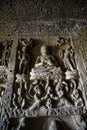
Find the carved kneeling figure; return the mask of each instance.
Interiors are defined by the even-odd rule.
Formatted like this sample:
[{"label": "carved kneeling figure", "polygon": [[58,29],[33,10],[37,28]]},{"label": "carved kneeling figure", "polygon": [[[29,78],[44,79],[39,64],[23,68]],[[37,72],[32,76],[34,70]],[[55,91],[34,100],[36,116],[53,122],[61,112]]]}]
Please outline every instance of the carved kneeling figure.
[{"label": "carved kneeling figure", "polygon": [[71,98],[74,103],[74,104],[76,107],[79,106],[84,106],[84,103],[82,99],[79,94],[79,91],[75,89],[71,95]]},{"label": "carved kneeling figure", "polygon": [[36,85],[34,89],[35,93],[34,98],[34,102],[33,105],[28,109],[31,111],[32,111],[39,108],[40,107],[41,97],[41,91],[38,85],[37,86]]}]

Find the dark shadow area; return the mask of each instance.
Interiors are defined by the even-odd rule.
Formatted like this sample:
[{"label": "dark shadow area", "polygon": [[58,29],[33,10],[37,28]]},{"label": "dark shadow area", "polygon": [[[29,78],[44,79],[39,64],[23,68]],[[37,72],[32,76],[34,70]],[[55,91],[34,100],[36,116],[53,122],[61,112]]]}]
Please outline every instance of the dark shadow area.
[{"label": "dark shadow area", "polygon": [[52,128],[50,122],[53,120],[55,120],[57,128],[56,126],[56,130],[70,130],[72,129],[68,127],[67,124],[65,124],[62,120],[57,117],[56,118],[54,117],[55,118],[51,117],[36,117],[38,118],[34,117],[36,118],[19,118],[21,119],[17,118],[11,118],[10,121],[8,128],[8,130],[18,130],[16,129],[21,130],[51,130],[49,129],[53,130],[53,126]]}]

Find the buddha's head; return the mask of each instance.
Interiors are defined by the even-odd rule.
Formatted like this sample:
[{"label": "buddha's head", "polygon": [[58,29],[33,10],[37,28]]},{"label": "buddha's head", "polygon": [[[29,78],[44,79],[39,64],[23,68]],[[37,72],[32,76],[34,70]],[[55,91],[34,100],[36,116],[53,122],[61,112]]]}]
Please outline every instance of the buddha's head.
[{"label": "buddha's head", "polygon": [[41,55],[47,55],[48,53],[48,49],[46,45],[43,45],[41,48]]}]

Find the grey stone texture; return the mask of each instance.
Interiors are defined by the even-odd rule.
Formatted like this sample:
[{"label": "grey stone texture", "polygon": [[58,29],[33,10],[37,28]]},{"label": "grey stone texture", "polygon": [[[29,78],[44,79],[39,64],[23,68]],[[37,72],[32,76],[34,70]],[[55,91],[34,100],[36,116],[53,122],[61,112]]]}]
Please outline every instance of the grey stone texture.
[{"label": "grey stone texture", "polygon": [[44,20],[48,21],[46,20],[68,19],[86,19],[87,17],[87,2],[86,0],[82,1],[84,0],[0,0],[0,21],[2,22],[19,21],[17,22],[24,21],[33,21],[40,20],[38,21]]},{"label": "grey stone texture", "polygon": [[[18,88],[20,88],[20,82],[16,83],[17,74],[19,73],[18,68],[19,68],[18,53],[22,51],[20,39],[25,39],[25,42],[31,39],[35,47],[33,50],[31,45],[29,51],[30,61],[29,72],[31,72],[31,69],[34,68],[35,62],[37,58],[40,54],[40,49],[41,45],[58,46],[58,39],[62,37],[63,38],[71,38],[71,45],[75,53],[76,70],[78,71],[80,84],[79,87],[82,87],[81,91],[83,95],[80,94],[80,98],[83,98],[85,103],[87,99],[87,0],[30,0],[0,0],[0,130],[36,130],[64,130],[87,130],[87,102],[84,106],[80,107],[77,106],[70,109],[64,109],[60,111],[59,109],[55,110],[53,109],[52,113],[48,112],[49,113],[40,113],[36,110],[35,112],[30,112],[28,104],[30,103],[28,99],[26,99],[26,95],[22,94],[22,96],[20,97],[20,93]],[[24,99],[18,105],[19,97]],[[28,84],[27,92],[29,91],[30,84]],[[29,82],[30,83],[30,77],[27,77]],[[54,55],[56,52],[51,53]],[[23,107],[27,104],[26,108]],[[5,76],[2,76],[4,72]],[[24,89],[26,91],[26,85]],[[26,51],[23,53],[26,54]],[[10,44],[12,41],[12,45]]]}]

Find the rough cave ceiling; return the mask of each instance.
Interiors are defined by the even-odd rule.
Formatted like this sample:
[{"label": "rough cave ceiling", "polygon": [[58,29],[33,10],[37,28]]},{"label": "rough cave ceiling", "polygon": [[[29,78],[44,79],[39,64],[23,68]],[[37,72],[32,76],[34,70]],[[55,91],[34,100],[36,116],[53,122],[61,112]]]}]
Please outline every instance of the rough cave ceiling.
[{"label": "rough cave ceiling", "polygon": [[68,18],[72,19],[74,18],[79,19],[83,18],[86,19],[87,17],[87,2],[86,0],[82,1],[84,0],[39,0],[41,1],[35,0],[3,0],[5,1],[1,0],[0,1],[0,16],[1,22],[18,21],[18,22],[23,21],[40,20],[52,20],[56,19],[57,20],[58,18],[62,18],[66,19]]}]

